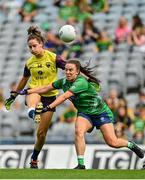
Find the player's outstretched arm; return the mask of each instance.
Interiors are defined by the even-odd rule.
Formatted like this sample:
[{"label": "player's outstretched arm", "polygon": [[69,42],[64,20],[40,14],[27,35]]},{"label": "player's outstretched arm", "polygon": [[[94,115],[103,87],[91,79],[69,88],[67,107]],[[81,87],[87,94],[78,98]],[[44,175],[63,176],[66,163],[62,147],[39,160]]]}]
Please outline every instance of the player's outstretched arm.
[{"label": "player's outstretched arm", "polygon": [[52,85],[51,83],[50,85],[39,87],[34,88],[30,89],[25,89],[18,91],[11,91],[12,93],[16,93],[20,95],[26,95],[34,93],[36,93],[40,94],[45,93],[54,89],[55,89]]},{"label": "player's outstretched arm", "polygon": [[50,109],[51,107],[51,109],[56,107],[57,106],[61,104],[66,100],[70,98],[72,96],[74,96],[74,93],[68,90],[69,91],[67,91],[63,94],[57,97],[57,99],[50,104],[49,107]]},{"label": "player's outstretched arm", "polygon": [[54,89],[54,88],[51,83],[50,85],[39,87],[34,88],[30,89],[27,90],[28,95],[29,94],[36,93],[40,94],[45,93]]},{"label": "player's outstretched arm", "polygon": [[61,104],[66,100],[70,98],[70,97],[74,95],[71,91],[66,91],[65,93],[57,97],[58,98],[54,101],[48,106],[44,108],[43,107],[42,113],[49,111]]}]

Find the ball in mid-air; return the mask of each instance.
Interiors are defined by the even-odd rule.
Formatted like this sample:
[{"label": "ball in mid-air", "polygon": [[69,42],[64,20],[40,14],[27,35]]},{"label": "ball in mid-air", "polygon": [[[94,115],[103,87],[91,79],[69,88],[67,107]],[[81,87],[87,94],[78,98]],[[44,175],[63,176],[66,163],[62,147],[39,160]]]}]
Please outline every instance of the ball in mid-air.
[{"label": "ball in mid-air", "polygon": [[69,43],[75,40],[76,36],[76,32],[75,28],[71,25],[65,25],[61,27],[59,31],[59,36],[61,40],[67,43]]}]

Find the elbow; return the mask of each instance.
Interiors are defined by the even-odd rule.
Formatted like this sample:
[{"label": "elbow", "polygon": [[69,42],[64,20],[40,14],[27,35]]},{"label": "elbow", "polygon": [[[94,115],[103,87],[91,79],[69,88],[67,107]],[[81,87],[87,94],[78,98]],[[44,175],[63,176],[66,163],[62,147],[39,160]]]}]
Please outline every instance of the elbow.
[{"label": "elbow", "polygon": [[68,98],[65,96],[63,96],[63,101],[67,100]]},{"label": "elbow", "polygon": [[63,102],[67,100],[69,98],[65,95],[63,95],[62,98]]}]

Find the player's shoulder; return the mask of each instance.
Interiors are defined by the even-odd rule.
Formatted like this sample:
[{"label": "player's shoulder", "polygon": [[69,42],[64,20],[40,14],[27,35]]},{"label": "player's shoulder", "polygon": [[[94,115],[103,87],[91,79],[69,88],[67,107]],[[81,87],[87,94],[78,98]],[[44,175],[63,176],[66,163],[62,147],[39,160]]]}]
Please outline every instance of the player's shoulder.
[{"label": "player's shoulder", "polygon": [[26,65],[29,66],[34,60],[35,62],[35,56],[32,56],[26,60]]},{"label": "player's shoulder", "polygon": [[83,81],[82,82],[88,83],[87,79],[83,76],[82,75],[78,75],[77,79],[75,80],[79,81]]},{"label": "player's shoulder", "polygon": [[79,86],[88,87],[88,83],[87,79],[83,76],[82,75],[78,75],[77,79],[75,80],[75,84],[78,84]]},{"label": "player's shoulder", "polygon": [[48,50],[44,50],[46,51],[44,52],[46,55],[46,57],[52,60],[56,60],[56,54],[55,53]]}]

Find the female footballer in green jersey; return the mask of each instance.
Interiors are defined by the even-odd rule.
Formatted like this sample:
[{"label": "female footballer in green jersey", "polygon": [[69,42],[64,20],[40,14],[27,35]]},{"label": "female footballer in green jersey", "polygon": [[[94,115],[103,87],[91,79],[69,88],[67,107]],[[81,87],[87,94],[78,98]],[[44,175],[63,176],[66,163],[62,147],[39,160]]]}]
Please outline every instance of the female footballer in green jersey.
[{"label": "female footballer in green jersey", "polygon": [[138,157],[143,158],[144,154],[143,150],[139,147],[133,142],[122,139],[116,137],[113,125],[114,118],[112,113],[108,106],[98,94],[94,86],[84,77],[80,75],[80,69],[81,65],[80,65],[79,61],[74,60],[66,61],[65,70],[66,78],[63,78],[56,81],[47,86],[30,89],[25,89],[18,93],[22,94],[20,95],[37,93],[42,94],[51,91],[55,89],[63,89],[64,94],[60,95],[56,100],[43,109],[43,112],[50,110],[54,108],[62,103],[67,99],[71,100],[74,105],[78,111],[77,116],[75,127],[75,144],[78,160],[78,166],[74,169],[85,169],[84,160],[85,146],[86,148],[85,138],[85,134],[89,131],[94,127],[98,128],[102,132],[105,142],[110,146],[116,148],[127,147],[137,154]]},{"label": "female footballer in green jersey", "polygon": [[[42,35],[41,36],[41,31],[36,27],[35,26],[31,26],[28,30],[28,38],[27,40],[28,46],[32,55],[27,61],[25,65],[23,76],[19,82],[15,91],[18,91],[24,88],[28,82],[28,87],[29,89],[42,86],[50,84],[56,80],[57,78],[57,69],[59,68],[64,69],[65,65],[65,61],[62,60],[61,57],[43,48],[44,43],[44,39]],[[47,112],[42,114],[41,121],[39,124],[37,132],[37,138],[32,156],[31,162],[30,164],[31,168],[37,168],[37,158],[44,144],[46,135],[48,130],[49,126],[53,113],[55,110],[55,108],[53,108]],[[40,100],[45,108],[47,106],[56,99],[56,95],[58,94],[58,90],[53,90],[48,92],[47,92],[40,95],[38,93],[34,93],[26,96],[26,103],[28,107],[28,116],[36,121],[40,121],[40,116],[35,116],[35,108]],[[17,95],[17,93],[11,93],[10,97],[5,101],[5,105],[7,110],[9,110],[11,105],[14,101]],[[29,83],[28,81],[29,79],[30,79]],[[41,106],[40,109],[42,108]],[[37,111],[39,110],[38,108]]]}]

